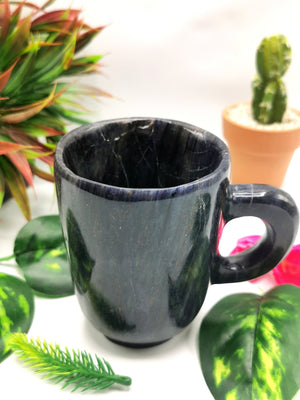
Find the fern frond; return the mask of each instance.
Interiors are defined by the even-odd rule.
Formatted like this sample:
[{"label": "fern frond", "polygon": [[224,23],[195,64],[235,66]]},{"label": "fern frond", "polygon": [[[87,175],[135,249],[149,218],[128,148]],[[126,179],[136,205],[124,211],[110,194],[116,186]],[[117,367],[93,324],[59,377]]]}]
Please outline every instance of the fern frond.
[{"label": "fern frond", "polygon": [[127,386],[131,385],[131,378],[124,376],[116,375],[108,362],[95,355],[95,360],[90,354],[85,351],[70,351],[67,347],[63,350],[56,344],[49,344],[45,341],[39,339],[28,339],[27,334],[17,333],[13,333],[9,341],[9,346],[24,363],[38,373],[42,374],[44,378],[55,384],[63,383],[62,390],[71,385],[73,391],[80,389],[83,391],[90,390],[94,390],[98,391],[109,387],[114,384],[118,384]]}]

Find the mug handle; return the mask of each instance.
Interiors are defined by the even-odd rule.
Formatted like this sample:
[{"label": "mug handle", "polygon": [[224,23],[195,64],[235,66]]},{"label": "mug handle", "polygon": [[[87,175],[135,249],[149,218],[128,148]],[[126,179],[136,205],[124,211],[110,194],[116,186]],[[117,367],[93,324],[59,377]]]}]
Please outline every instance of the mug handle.
[{"label": "mug handle", "polygon": [[235,185],[229,185],[228,190],[225,207],[222,217],[226,223],[235,218],[247,216],[252,216],[260,218],[264,223],[266,227],[266,231],[258,243],[245,251],[225,258],[217,253],[215,262],[212,267],[211,274],[211,283],[230,283],[250,280],[258,277],[268,272],[272,269],[285,257],[292,245],[297,233],[299,222],[299,216],[296,204],[290,195],[281,189],[269,185],[259,184],[239,184]]}]

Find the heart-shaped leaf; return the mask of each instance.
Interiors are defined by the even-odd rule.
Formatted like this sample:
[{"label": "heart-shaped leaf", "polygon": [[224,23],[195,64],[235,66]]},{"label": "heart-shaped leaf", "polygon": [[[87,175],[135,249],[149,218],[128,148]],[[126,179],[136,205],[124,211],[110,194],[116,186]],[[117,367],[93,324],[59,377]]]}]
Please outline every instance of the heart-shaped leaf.
[{"label": "heart-shaped leaf", "polygon": [[20,332],[27,333],[32,323],[34,312],[34,300],[32,292],[30,288],[25,281],[21,280],[20,278],[2,273],[0,273],[0,363],[11,353],[7,343],[12,332]]},{"label": "heart-shaped leaf", "polygon": [[215,400],[291,400],[300,388],[300,360],[299,343],[300,321],[300,288],[292,285],[282,285],[271,290],[263,296],[249,293],[234,294],[223,299],[213,307],[205,317],[200,327],[199,344],[201,366],[207,384]]},{"label": "heart-shaped leaf", "polygon": [[62,229],[58,215],[40,216],[28,222],[19,232],[16,238],[14,248],[14,253],[16,261],[22,271],[27,282],[37,294],[46,296],[55,297],[70,295],[74,293],[73,285],[63,237]]}]

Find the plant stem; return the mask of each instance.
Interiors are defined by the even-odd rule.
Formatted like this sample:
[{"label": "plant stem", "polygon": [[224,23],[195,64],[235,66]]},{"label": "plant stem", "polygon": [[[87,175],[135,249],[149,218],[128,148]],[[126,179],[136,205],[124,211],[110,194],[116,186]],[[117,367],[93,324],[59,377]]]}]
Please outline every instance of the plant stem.
[{"label": "plant stem", "polygon": [[0,263],[3,262],[11,260],[15,258],[15,255],[14,254],[12,255],[1,258],[0,259]]}]

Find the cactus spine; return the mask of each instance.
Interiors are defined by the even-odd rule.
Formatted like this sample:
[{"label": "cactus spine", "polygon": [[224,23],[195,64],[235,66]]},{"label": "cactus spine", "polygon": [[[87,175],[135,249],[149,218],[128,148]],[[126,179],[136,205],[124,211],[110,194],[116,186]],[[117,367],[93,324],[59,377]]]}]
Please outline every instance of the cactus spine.
[{"label": "cactus spine", "polygon": [[263,39],[258,48],[256,54],[256,60],[257,74],[252,83],[253,98],[252,99],[252,111],[254,119],[263,124],[269,124],[275,122],[281,122],[287,105],[287,99],[285,86],[281,78],[287,70],[291,61],[291,48],[286,38],[282,35],[274,35]]}]

